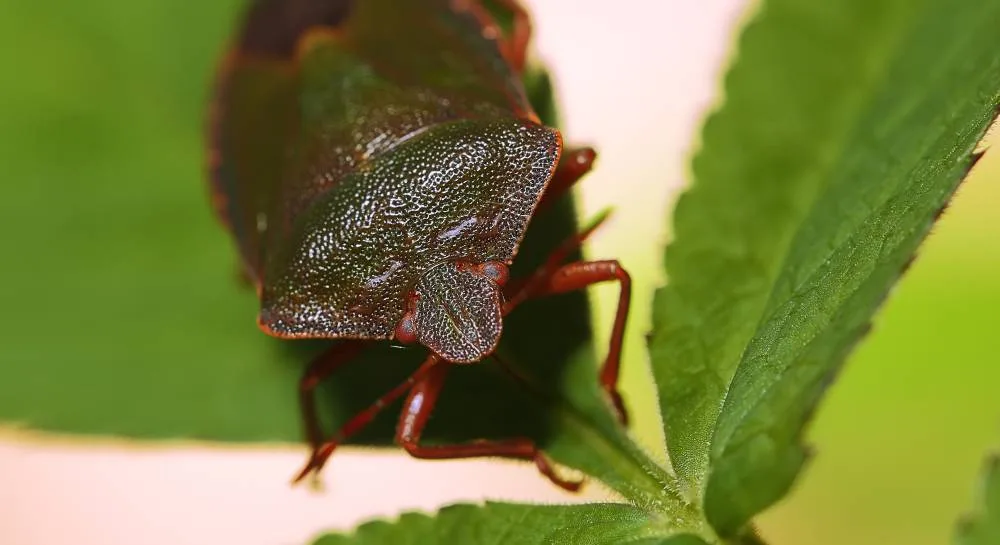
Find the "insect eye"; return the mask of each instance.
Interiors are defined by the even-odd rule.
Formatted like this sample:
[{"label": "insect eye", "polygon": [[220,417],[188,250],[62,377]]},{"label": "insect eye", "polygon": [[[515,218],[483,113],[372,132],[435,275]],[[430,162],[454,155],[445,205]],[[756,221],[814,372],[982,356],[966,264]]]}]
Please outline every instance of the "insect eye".
[{"label": "insect eye", "polygon": [[492,279],[498,285],[503,286],[507,281],[509,277],[509,270],[505,265],[499,262],[492,261],[481,264],[481,273]]},{"label": "insect eye", "polygon": [[416,342],[417,338],[417,330],[414,312],[408,312],[403,317],[395,329],[394,335],[397,340],[405,344]]}]

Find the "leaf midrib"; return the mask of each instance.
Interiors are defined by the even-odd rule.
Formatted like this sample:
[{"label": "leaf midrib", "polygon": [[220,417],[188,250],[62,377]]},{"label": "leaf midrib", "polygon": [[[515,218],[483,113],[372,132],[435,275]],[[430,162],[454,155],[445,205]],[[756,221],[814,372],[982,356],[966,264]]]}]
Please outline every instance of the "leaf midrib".
[{"label": "leaf midrib", "polygon": [[[815,178],[821,180],[814,187],[808,206],[801,207],[807,212],[800,217],[802,221],[788,223],[796,227],[788,232],[780,260],[774,270],[770,289],[760,308],[760,317],[738,356],[737,371],[742,366],[748,350],[764,326],[773,318],[774,312],[773,302],[776,298],[782,271],[786,269],[797,239],[808,219],[813,217],[822,197],[835,179],[833,166],[838,164],[851,145],[852,137],[863,123],[860,114],[870,109],[878,95],[872,94],[872,89],[878,89],[890,78],[885,68],[893,63],[900,45],[906,42],[919,18],[912,14],[908,20],[899,24],[893,39],[884,40],[877,70],[874,62],[869,64],[873,67],[867,71],[867,86],[856,85],[854,101],[845,101],[842,111],[851,113],[842,117],[853,121],[842,124],[836,136],[831,138],[832,143],[824,147],[831,148],[826,161],[819,162]],[[710,474],[711,461],[721,454],[719,436],[722,417],[729,404],[729,397],[732,391],[732,376],[727,384],[720,404],[722,409],[715,418],[708,460],[709,468],[700,474],[699,498],[703,498]],[[748,407],[737,420],[740,424],[760,403],[762,396]],[[842,245],[829,248],[825,259],[818,261],[820,268]],[[819,268],[815,268],[803,278],[811,279]],[[804,281],[795,286],[794,294],[808,281]],[[924,14],[926,3],[921,6],[920,13]]]},{"label": "leaf midrib", "polygon": [[[790,292],[792,294],[802,293],[804,287],[816,284],[815,278],[834,255],[845,248],[856,237],[852,235],[844,238],[844,240],[824,253],[822,259],[815,259],[816,265],[795,284]],[[754,414],[766,397],[761,395],[740,411],[740,415],[729,428],[730,433],[722,450],[713,449],[713,457],[720,456],[729,448],[734,432],[742,427],[749,415]],[[864,217],[855,223],[859,226],[868,225],[879,217],[884,217],[886,208],[892,206],[896,193],[886,192],[879,195],[877,204],[869,206]],[[775,305],[777,281],[769,294],[762,319],[757,325],[754,335],[751,339],[757,338],[764,326],[774,320],[777,311],[781,306]],[[927,16],[927,10],[922,10],[919,17],[913,16],[900,35],[902,43],[911,43],[921,23]],[[828,182],[817,193],[818,197],[809,208],[809,213],[805,218],[815,217],[818,204],[831,187]],[[795,361],[811,347],[814,336],[804,341],[790,356]],[[946,112],[941,115],[941,119],[954,119],[964,105],[955,102]],[[954,147],[948,157],[967,158],[974,146],[964,150]],[[794,246],[801,228],[796,233],[786,251],[781,270],[785,270],[788,263],[790,250]],[[869,99],[862,102],[865,111],[869,110],[883,95],[869,95]],[[913,174],[900,178],[899,188],[906,189],[912,187]],[[842,299],[846,302],[865,286],[860,283],[855,289],[844,293]],[[918,240],[923,240],[934,222],[928,221],[919,232]],[[863,123],[863,118],[856,122],[846,134],[857,135]],[[882,70],[881,77],[874,80],[883,82],[892,78],[892,71]],[[965,42],[951,42],[950,50],[957,51],[965,49]],[[911,100],[912,106],[906,112],[922,103],[928,93],[920,93],[920,99]],[[785,367],[775,378],[772,384],[779,382],[791,367]],[[889,58],[887,66],[892,66],[898,61],[898,53]],[[958,178],[947,192],[952,195],[962,178]],[[907,174],[911,174],[922,167],[916,164]],[[720,418],[716,423],[716,440],[718,437]],[[842,149],[837,157],[844,157],[846,150]],[[956,54],[950,53],[945,58],[954,59]],[[745,349],[741,356],[741,367],[746,353]],[[852,136],[844,141],[848,143],[854,141]],[[976,33],[967,33],[967,40]],[[853,333],[856,338],[863,330]],[[898,45],[891,51],[899,51]],[[979,133],[977,140],[982,138],[983,134]],[[829,181],[836,181],[836,177],[831,177]],[[713,439],[713,446],[719,444]],[[942,167],[946,170],[953,167]],[[727,388],[727,399],[730,392]],[[940,136],[933,139],[940,140]],[[751,346],[749,342],[746,348]]]}]

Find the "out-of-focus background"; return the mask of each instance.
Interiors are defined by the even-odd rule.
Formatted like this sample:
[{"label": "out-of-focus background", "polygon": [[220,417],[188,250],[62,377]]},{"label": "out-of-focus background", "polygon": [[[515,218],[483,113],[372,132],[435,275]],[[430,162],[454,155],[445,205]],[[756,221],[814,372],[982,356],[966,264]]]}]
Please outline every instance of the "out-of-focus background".
[{"label": "out-of-focus background", "polygon": [[[1000,447],[1000,339],[995,326],[1000,298],[1000,155],[987,154],[969,179],[831,391],[809,434],[818,454],[791,495],[762,518],[762,533],[771,544],[935,544],[947,542],[955,517],[969,506],[981,455],[991,446]],[[212,447],[201,445],[152,445],[41,436],[11,428],[0,430],[0,543],[23,545],[59,543],[143,544],[192,543],[298,544],[326,527],[347,528],[368,516],[392,516],[404,509],[432,509],[448,501],[490,498],[570,502],[526,465],[492,462],[419,463],[397,453],[344,452],[328,470],[324,494],[288,488],[286,479],[302,460],[302,449]],[[47,222],[45,199],[88,199],[87,182],[120,183],[129,192],[144,168],[169,168],[191,189],[192,207],[204,198],[200,179],[201,117],[212,64],[240,2],[228,0],[211,5],[100,0],[84,3],[51,3],[2,0],[0,58],[7,69],[0,79],[0,165],[4,185],[32,188],[38,222]],[[649,294],[658,282],[668,206],[685,179],[698,123],[717,99],[718,82],[748,3],[740,0],[708,0],[697,3],[636,0],[609,5],[595,0],[529,0],[536,22],[536,49],[556,76],[567,140],[592,144],[601,150],[598,168],[581,187],[586,214],[613,203],[619,214],[588,249],[593,257],[619,257],[636,278],[636,301],[624,387],[634,407],[636,436],[651,449],[661,441],[648,372],[642,367],[642,334],[649,328]],[[398,487],[389,494],[366,487],[365,474],[399,473]],[[600,289],[596,314],[603,320],[611,310],[613,289]],[[60,329],[78,325],[52,316],[52,342],[60,342]],[[0,217],[5,242],[31,225],[9,225]],[[4,264],[24,267],[23,256],[7,254]],[[18,319],[16,309],[6,308],[0,322]],[[21,288],[4,280],[0,294]],[[19,357],[0,348],[1,359]],[[64,175],[78,172],[80,185]]]}]

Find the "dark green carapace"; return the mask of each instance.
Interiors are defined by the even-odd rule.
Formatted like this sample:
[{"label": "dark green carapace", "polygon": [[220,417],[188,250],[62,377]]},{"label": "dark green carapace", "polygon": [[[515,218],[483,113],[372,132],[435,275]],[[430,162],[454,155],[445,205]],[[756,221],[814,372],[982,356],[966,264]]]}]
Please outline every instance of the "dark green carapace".
[{"label": "dark green carapace", "polygon": [[[257,35],[298,26],[297,13],[282,13],[291,21],[271,30],[276,21],[270,1],[254,5],[240,47],[229,59],[219,92],[214,130],[215,180],[219,211],[237,237],[242,257],[261,294],[260,326],[275,336],[371,339],[391,339],[407,309],[409,294],[416,295],[417,339],[451,362],[475,362],[492,352],[499,337],[500,287],[480,272],[456,269],[463,264],[510,263],[561,152],[558,132],[539,125],[515,74],[503,57],[496,41],[482,38],[482,24],[473,10],[460,11],[447,1],[360,0],[352,3],[329,2],[320,20],[333,23],[302,28],[295,44]],[[292,2],[287,9],[304,9],[314,3]]]},{"label": "dark green carapace", "polygon": [[[516,0],[259,0],[250,6],[242,28],[221,67],[210,122],[210,164],[215,208],[235,239],[245,268],[260,296],[259,326],[279,338],[318,338],[343,340],[314,362],[301,382],[302,405],[313,456],[302,475],[319,469],[336,445],[366,425],[385,404],[408,393],[395,440],[418,458],[501,456],[529,459],[558,484],[573,489],[577,484],[558,479],[531,440],[521,438],[495,442],[428,447],[417,444],[450,363],[474,363],[493,356],[503,332],[504,317],[525,300],[584,288],[599,281],[618,281],[623,288],[609,357],[600,375],[616,409],[623,412],[614,386],[628,301],[628,275],[614,261],[564,263],[587,234],[573,237],[530,277],[507,282],[509,270],[537,208],[560,196],[591,167],[595,152],[585,148],[564,153],[559,132],[540,123],[520,84],[531,23]],[[311,392],[318,382],[360,351],[365,342],[391,339],[425,345],[432,353],[414,375],[343,426],[339,433],[322,443]]]}]

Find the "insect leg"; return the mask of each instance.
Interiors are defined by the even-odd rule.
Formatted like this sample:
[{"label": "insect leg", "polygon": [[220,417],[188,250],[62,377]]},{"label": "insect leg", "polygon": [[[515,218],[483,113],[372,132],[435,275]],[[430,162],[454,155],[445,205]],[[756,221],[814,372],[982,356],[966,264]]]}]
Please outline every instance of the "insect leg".
[{"label": "insect leg", "polygon": [[[429,356],[419,368],[402,383],[379,398],[370,406],[354,416],[335,433],[320,443],[320,432],[315,412],[313,390],[322,378],[345,361],[340,351],[328,360],[325,354],[313,366],[324,366],[319,374],[314,374],[312,365],[303,380],[300,388],[303,411],[307,416],[307,426],[312,452],[309,461],[292,482],[298,482],[311,473],[318,473],[339,444],[365,427],[385,406],[399,398],[412,388],[419,378],[441,361],[435,356]],[[359,347],[345,350],[354,350],[350,355],[355,355],[362,343],[352,342]]]},{"label": "insect leg", "polygon": [[594,284],[610,281],[617,281],[620,286],[619,299],[612,330],[608,353],[599,373],[600,382],[610,399],[622,424],[627,423],[627,413],[617,387],[623,338],[630,304],[631,286],[631,277],[616,259],[603,261],[575,262],[551,270],[543,266],[540,272],[545,273],[542,280],[537,280],[526,285],[518,295],[518,299],[508,302],[504,309],[505,315],[521,302],[527,299],[579,290]]},{"label": "insect leg", "polygon": [[334,345],[312,361],[305,371],[299,382],[299,394],[300,408],[305,429],[305,433],[310,445],[314,451],[318,448],[322,439],[322,433],[319,423],[315,402],[315,389],[322,381],[342,366],[356,357],[365,344],[358,341],[345,341]]},{"label": "insect leg", "polygon": [[518,73],[522,73],[527,57],[527,49],[532,33],[532,29],[530,16],[518,0],[495,0],[498,4],[512,12],[513,17],[511,34],[506,39],[504,43],[504,53],[514,70]]},{"label": "insect leg", "polygon": [[516,73],[522,73],[526,62],[528,45],[532,33],[531,18],[527,12],[518,0],[473,0],[471,6],[463,1],[455,2],[460,5],[464,5],[467,9],[471,7],[484,23],[499,32],[501,28],[493,16],[495,12],[491,12],[485,4],[490,4],[490,7],[500,8],[510,12],[511,23],[510,34],[503,36],[498,35],[501,52]]},{"label": "insect leg", "polygon": [[515,279],[509,282],[505,287],[504,293],[506,302],[504,308],[504,316],[521,303],[534,296],[533,293],[543,288],[554,272],[560,268],[569,255],[582,245],[589,236],[601,226],[610,216],[611,212],[609,208],[597,216],[579,232],[568,238],[550,253],[545,263],[539,267],[528,277]]},{"label": "insect leg", "polygon": [[539,210],[558,201],[574,185],[586,174],[592,169],[596,156],[596,151],[589,147],[568,149],[564,151],[538,206]]},{"label": "insect leg", "polygon": [[556,485],[569,491],[578,491],[583,481],[570,481],[559,477],[549,461],[530,438],[514,438],[496,441],[479,440],[467,444],[423,446],[419,444],[422,433],[437,401],[449,367],[442,365],[431,370],[414,385],[405,403],[396,431],[396,442],[416,458],[431,459],[449,459],[483,457],[501,457],[533,461],[540,472],[551,480]]}]

